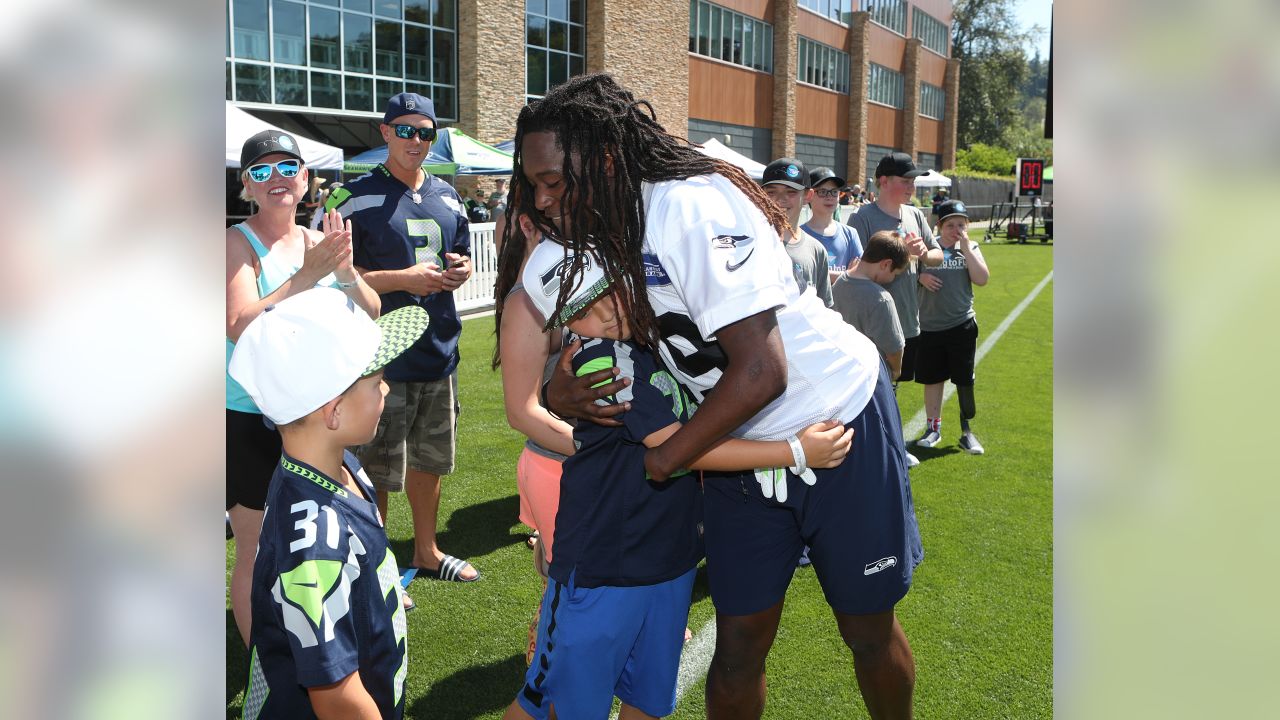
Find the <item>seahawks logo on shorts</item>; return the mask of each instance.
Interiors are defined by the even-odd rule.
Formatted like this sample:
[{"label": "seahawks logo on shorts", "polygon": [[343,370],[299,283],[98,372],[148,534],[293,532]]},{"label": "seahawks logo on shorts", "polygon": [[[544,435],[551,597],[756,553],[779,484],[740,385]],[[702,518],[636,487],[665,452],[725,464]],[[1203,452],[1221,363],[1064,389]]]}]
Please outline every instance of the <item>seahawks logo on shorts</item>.
[{"label": "seahawks logo on shorts", "polygon": [[866,576],[877,573],[885,569],[896,566],[898,559],[894,556],[889,556],[866,565],[864,569],[864,576]]}]

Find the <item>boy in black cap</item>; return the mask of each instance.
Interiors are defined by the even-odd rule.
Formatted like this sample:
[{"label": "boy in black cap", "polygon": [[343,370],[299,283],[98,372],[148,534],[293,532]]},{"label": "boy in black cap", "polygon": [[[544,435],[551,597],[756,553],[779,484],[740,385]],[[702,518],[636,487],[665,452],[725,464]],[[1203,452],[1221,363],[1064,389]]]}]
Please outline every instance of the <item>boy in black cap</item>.
[{"label": "boy in black cap", "polygon": [[456,373],[461,326],[452,294],[472,275],[469,221],[461,198],[453,188],[421,168],[438,130],[432,100],[414,93],[401,93],[389,99],[380,130],[389,148],[387,161],[332,193],[325,209],[337,209],[344,218],[352,218],[354,259],[366,282],[380,294],[384,313],[410,304],[425,308],[431,317],[430,329],[406,353],[388,365],[385,376],[391,389],[375,439],[357,451],[378,492],[379,507],[385,514],[388,492],[405,490],[412,512],[415,538],[412,565],[420,576],[467,583],[480,577],[470,563],[443,553],[436,544],[436,529],[441,490],[440,477],[454,471],[458,398]]},{"label": "boy in black cap", "polygon": [[809,175],[801,161],[784,157],[771,162],[764,171],[762,181],[765,191],[787,216],[790,225],[789,230],[781,239],[792,262],[792,272],[802,295],[811,287],[828,308],[833,307],[830,285],[831,278],[829,272],[830,262],[826,251],[821,243],[798,230],[801,211],[812,195],[809,185]]},{"label": "boy in black cap", "polygon": [[856,262],[863,252],[862,244],[856,230],[836,220],[835,215],[845,181],[828,167],[819,167],[810,172],[809,206],[813,214],[802,228],[808,235],[822,244],[828,255],[829,269],[829,279],[832,283]]},{"label": "boy in black cap", "polygon": [[[879,161],[875,173],[875,181],[879,191],[875,201],[862,206],[847,221],[858,233],[860,238],[869,238],[881,229],[902,233],[911,257],[907,270],[886,286],[895,303],[906,342],[899,382],[910,381],[915,377],[916,353],[920,331],[919,310],[916,287],[919,275],[919,263],[934,268],[942,262],[942,253],[935,240],[922,211],[911,204],[914,188],[914,178],[924,174],[906,153],[894,152],[886,155]],[[909,467],[918,464],[916,457],[906,454]]]},{"label": "boy in black cap", "polygon": [[989,271],[978,245],[969,238],[967,209],[962,201],[948,200],[938,206],[943,261],[937,268],[926,268],[919,278],[920,327],[916,375],[916,382],[925,385],[926,432],[915,444],[924,447],[934,447],[940,442],[941,409],[944,384],[948,378],[956,386],[961,416],[960,448],[970,454],[983,455],[984,449],[970,429],[969,422],[977,413],[973,394],[976,345],[978,330],[973,304],[973,285],[984,286],[989,278]]}]

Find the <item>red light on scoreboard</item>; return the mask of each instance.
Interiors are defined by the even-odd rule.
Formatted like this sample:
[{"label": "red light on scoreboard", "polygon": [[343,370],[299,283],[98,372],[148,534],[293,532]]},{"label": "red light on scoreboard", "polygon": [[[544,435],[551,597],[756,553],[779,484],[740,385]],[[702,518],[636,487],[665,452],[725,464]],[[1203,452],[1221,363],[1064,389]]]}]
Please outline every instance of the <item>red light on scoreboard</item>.
[{"label": "red light on scoreboard", "polygon": [[1019,196],[1040,196],[1043,192],[1043,181],[1044,159],[1030,159],[1018,158],[1017,165],[1018,191]]}]

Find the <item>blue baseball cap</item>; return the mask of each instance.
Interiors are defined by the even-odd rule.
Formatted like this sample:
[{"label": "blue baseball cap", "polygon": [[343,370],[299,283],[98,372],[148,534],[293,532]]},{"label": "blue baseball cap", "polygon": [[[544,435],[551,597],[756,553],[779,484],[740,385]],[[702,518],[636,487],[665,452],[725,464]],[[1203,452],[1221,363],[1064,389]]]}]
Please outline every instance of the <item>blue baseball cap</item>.
[{"label": "blue baseball cap", "polygon": [[435,125],[437,121],[432,100],[416,93],[405,92],[396,95],[389,99],[383,119],[383,124],[388,124],[395,119],[407,115],[415,114],[428,117]]}]

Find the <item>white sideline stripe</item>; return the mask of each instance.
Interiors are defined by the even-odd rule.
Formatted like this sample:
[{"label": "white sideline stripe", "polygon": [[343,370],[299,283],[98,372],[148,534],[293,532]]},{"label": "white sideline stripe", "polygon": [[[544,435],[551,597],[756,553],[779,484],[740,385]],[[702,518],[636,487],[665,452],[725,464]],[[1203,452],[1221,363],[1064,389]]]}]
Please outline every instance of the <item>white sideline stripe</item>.
[{"label": "white sideline stripe", "polygon": [[[714,651],[716,636],[715,618],[713,617],[683,646],[678,674],[675,704],[678,708],[686,692],[706,676]],[[617,720],[619,713],[615,712],[610,715],[610,720]]]},{"label": "white sideline stripe", "polygon": [[[1010,313],[978,349],[975,356],[975,366],[979,363],[1014,322],[1053,278],[1052,269],[1042,280]],[[904,439],[909,447],[914,439],[922,433],[925,426],[925,409],[922,407],[903,428]],[[942,399],[944,405],[954,393],[956,387],[950,383],[946,383]]]},{"label": "white sideline stripe", "polygon": [[[705,678],[714,650],[716,634],[715,621],[712,617],[685,646],[680,661],[676,695],[676,705],[678,708],[687,690]],[[978,349],[975,356],[975,366],[979,363],[1014,322],[1054,277],[1051,270],[1037,285],[1010,313]],[[916,436],[924,429],[925,413],[923,406],[904,428],[904,438]],[[948,383],[943,398],[944,405],[954,391],[954,386]],[[615,720],[619,716],[615,712],[610,719]]]}]

